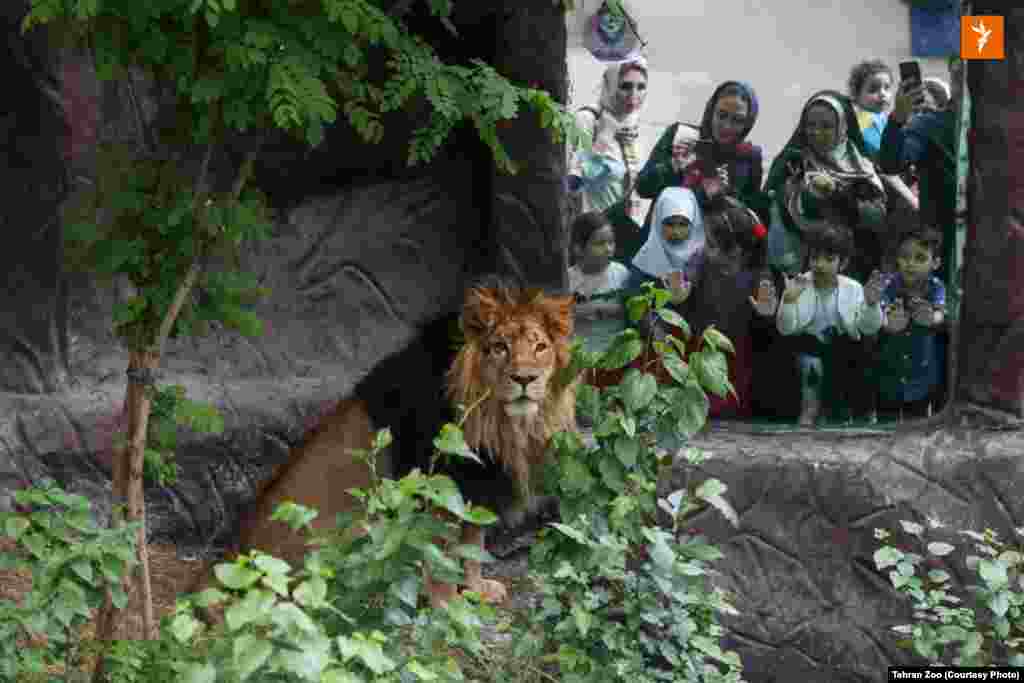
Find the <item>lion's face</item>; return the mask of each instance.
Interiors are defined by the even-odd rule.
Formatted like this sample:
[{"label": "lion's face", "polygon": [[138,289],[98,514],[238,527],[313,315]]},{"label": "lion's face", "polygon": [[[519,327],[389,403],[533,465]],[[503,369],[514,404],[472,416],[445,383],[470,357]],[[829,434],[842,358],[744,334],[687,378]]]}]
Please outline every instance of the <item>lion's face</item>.
[{"label": "lion's face", "polygon": [[538,415],[540,407],[549,391],[549,384],[557,367],[557,355],[554,341],[541,321],[530,317],[505,320],[498,325],[481,342],[481,378],[492,391],[492,398],[500,403],[502,409],[507,416],[517,418],[533,418]]},{"label": "lion's face", "polygon": [[499,286],[481,286],[469,289],[463,308],[461,319],[466,342],[458,354],[449,373],[448,392],[453,402],[468,409],[463,426],[466,443],[473,449],[484,448],[511,472],[521,492],[530,500],[531,467],[543,461],[551,436],[557,432],[575,430],[575,381],[559,372],[570,364],[573,298],[546,295],[539,291]]}]

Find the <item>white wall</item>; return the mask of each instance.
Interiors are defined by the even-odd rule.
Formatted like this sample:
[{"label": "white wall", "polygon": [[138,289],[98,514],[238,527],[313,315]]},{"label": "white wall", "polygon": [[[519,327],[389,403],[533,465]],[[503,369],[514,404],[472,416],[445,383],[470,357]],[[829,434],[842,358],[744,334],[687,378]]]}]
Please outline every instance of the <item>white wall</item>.
[{"label": "white wall", "polygon": [[[754,86],[760,101],[760,117],[749,139],[765,148],[767,166],[792,133],[806,98],[819,89],[832,88],[845,92],[850,68],[858,61],[877,57],[889,62],[896,73],[898,62],[911,59],[909,6],[902,0],[809,0],[803,3],[778,0],[626,0],[647,45],[645,52],[650,65],[649,92],[640,133],[649,150],[665,127],[678,119],[698,123],[707,99],[718,83],[727,80],[747,80]],[[581,46],[582,19],[596,10],[602,0],[576,0],[577,11],[568,15],[569,41],[568,61],[572,108],[595,103],[603,67]],[[920,59],[923,75],[949,78],[944,59]]]}]

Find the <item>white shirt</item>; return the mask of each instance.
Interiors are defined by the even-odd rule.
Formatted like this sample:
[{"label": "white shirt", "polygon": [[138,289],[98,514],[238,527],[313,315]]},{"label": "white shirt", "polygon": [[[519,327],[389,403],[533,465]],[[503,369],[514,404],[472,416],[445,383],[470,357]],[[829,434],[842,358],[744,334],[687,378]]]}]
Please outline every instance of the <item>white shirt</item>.
[{"label": "white shirt", "polygon": [[629,270],[622,264],[616,261],[610,261],[608,267],[597,273],[584,273],[578,265],[571,266],[568,271],[570,292],[589,298],[597,294],[603,294],[624,288],[629,277]]},{"label": "white shirt", "polygon": [[807,332],[815,336],[822,341],[826,341],[824,331],[830,327],[841,329],[838,301],[838,286],[828,290],[813,289],[816,297],[815,312]]}]

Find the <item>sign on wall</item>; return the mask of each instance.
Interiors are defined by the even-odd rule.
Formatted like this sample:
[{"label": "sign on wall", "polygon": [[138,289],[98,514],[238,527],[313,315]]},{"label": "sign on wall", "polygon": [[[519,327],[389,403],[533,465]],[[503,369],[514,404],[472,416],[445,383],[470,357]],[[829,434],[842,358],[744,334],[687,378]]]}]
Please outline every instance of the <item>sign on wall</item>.
[{"label": "sign on wall", "polygon": [[911,54],[916,57],[945,57],[958,52],[960,47],[960,13],[959,3],[954,0],[933,0],[929,2],[918,2],[910,7],[911,29]]}]

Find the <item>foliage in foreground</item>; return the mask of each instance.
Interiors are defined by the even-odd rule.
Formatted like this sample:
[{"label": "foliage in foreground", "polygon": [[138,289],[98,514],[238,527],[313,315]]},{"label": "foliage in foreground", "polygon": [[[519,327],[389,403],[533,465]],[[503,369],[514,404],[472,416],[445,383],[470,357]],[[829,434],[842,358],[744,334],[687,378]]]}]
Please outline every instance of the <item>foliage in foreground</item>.
[{"label": "foliage in foreground", "polygon": [[[904,520],[900,523],[907,542],[897,547],[888,542],[875,552],[874,561],[879,570],[889,569],[888,575],[895,589],[913,601],[915,623],[892,627],[895,632],[904,636],[898,643],[934,665],[973,666],[1024,666],[1024,548],[1020,541],[1013,545],[999,541],[997,533],[988,528],[982,533],[963,529],[959,534],[973,540],[976,554],[967,554],[964,559],[965,568],[981,581],[964,586],[963,595],[953,594],[950,583],[952,576],[945,561],[957,548],[947,541],[928,541],[923,524]],[[876,529],[876,537],[883,541],[891,541],[892,533],[883,529]],[[944,526],[937,520],[929,520],[929,527],[934,530]],[[1024,528],[1017,528],[1015,533],[1024,539]],[[910,543],[917,545],[922,552],[913,552]]]}]

